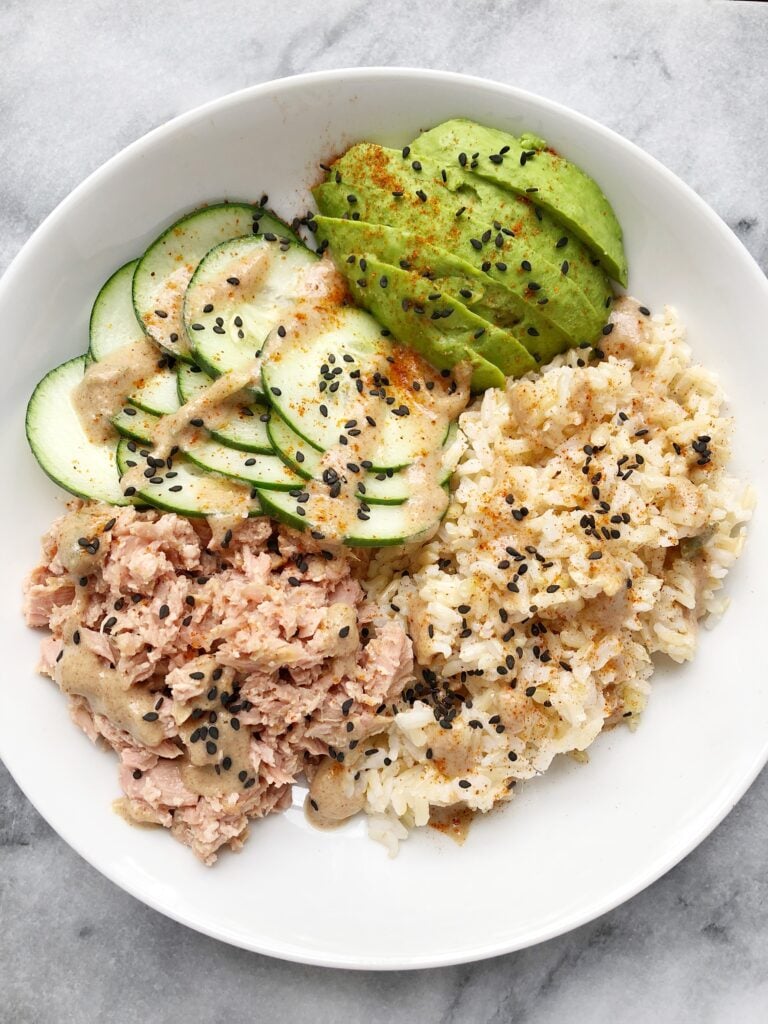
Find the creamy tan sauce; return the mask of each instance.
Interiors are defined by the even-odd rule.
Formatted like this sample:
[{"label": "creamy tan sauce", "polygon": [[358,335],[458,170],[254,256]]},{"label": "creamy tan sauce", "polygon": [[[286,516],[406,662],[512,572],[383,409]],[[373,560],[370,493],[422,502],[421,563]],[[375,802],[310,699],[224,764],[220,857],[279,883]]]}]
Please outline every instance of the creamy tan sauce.
[{"label": "creamy tan sauce", "polygon": [[[177,342],[171,342],[171,335],[175,334],[178,339],[185,339],[185,334],[182,319],[183,298],[195,268],[188,264],[182,264],[167,278],[164,285],[155,298],[155,309],[144,315],[143,319],[147,329],[153,338],[160,344],[172,350],[178,350]],[[165,317],[157,317],[156,310],[166,313]],[[182,346],[186,351],[186,345]]]},{"label": "creamy tan sauce", "polygon": [[133,808],[127,796],[112,801],[112,806],[113,812],[117,814],[127,823],[133,826],[141,828],[149,828],[160,827],[160,824],[151,817],[152,811],[150,807],[144,812],[140,803],[134,804]]},{"label": "creamy tan sauce", "polygon": [[[256,249],[250,248],[246,256],[231,260],[228,265],[217,270],[218,278],[216,282],[194,289],[195,304],[199,313],[209,303],[216,307],[223,303],[230,302],[236,295],[239,302],[253,302],[268,273],[273,254],[273,248],[266,246]],[[239,282],[236,287],[228,283],[228,278],[236,278]]]},{"label": "creamy tan sauce", "polygon": [[88,575],[101,566],[109,546],[108,541],[103,540],[104,525],[111,519],[110,509],[85,506],[66,517],[60,530],[57,556],[63,567],[77,580]]},{"label": "creamy tan sauce", "polygon": [[344,767],[329,757],[323,760],[311,782],[308,795],[305,801],[305,813],[308,820],[317,828],[328,829],[337,827],[363,809],[365,802],[363,793],[354,793],[349,797],[343,790],[343,780],[346,775]]},{"label": "creamy tan sauce", "polygon": [[115,432],[110,420],[119,412],[127,397],[157,373],[159,354],[154,344],[143,336],[135,341],[114,351],[101,360],[90,365],[72,395],[72,402],[88,439],[96,443],[103,443],[115,437]]},{"label": "creamy tan sauce", "polygon": [[166,737],[161,720],[147,721],[145,715],[156,715],[155,706],[159,695],[144,685],[134,685],[117,669],[108,667],[101,658],[81,643],[76,643],[78,628],[75,620],[65,626],[62,658],[56,663],[55,678],[63,692],[84,697],[93,712],[104,716],[117,727],[126,731],[140,743],[151,747],[159,744]]},{"label": "creamy tan sauce", "polygon": [[475,752],[479,743],[474,730],[470,729],[464,721],[458,719],[453,722],[453,728],[449,730],[440,730],[431,743],[433,754],[432,764],[449,779],[453,779],[464,776],[473,770],[475,763]]},{"label": "creamy tan sauce", "polygon": [[[232,693],[235,673],[231,668],[218,666],[214,657],[199,657],[185,667],[190,673],[204,671],[205,679],[199,683],[204,686],[204,692],[185,701],[175,700],[173,712],[186,752],[181,768],[182,781],[192,792],[205,796],[244,791],[244,779],[240,777],[244,771],[249,778],[254,774],[250,756],[250,732],[247,726],[232,728],[233,719],[239,726],[239,720],[221,702],[222,692]],[[203,729],[207,732],[193,742],[191,737]],[[216,745],[211,753],[206,745],[210,742]]]},{"label": "creamy tan sauce", "polygon": [[446,807],[434,807],[430,808],[429,826],[449,837],[459,845],[463,845],[467,837],[475,814],[472,810],[460,804]]}]

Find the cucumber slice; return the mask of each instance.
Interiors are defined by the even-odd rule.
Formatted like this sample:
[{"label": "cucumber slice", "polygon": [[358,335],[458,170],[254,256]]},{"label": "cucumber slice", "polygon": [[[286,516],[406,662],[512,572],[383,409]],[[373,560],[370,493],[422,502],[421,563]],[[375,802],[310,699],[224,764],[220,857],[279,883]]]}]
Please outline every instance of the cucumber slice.
[{"label": "cucumber slice", "polygon": [[273,454],[274,450],[267,433],[267,407],[257,404],[233,407],[224,419],[215,426],[208,427],[211,438],[228,448],[248,453]]},{"label": "cucumber slice", "polygon": [[276,454],[256,454],[234,450],[214,441],[197,441],[185,449],[185,455],[194,464],[207,471],[269,489],[288,490],[301,486],[303,482],[301,478],[292,472]]},{"label": "cucumber slice", "polygon": [[416,541],[437,527],[448,506],[448,493],[444,491],[444,499],[439,508],[418,510],[409,501],[399,505],[363,505],[347,525],[339,523],[337,502],[323,495],[311,496],[307,501],[299,502],[296,495],[282,492],[259,490],[260,500],[265,513],[299,530],[310,529],[315,535],[342,541],[346,546],[363,547],[392,546]]},{"label": "cucumber slice", "polygon": [[270,234],[236,238],[216,246],[201,261],[188,286],[184,302],[184,322],[192,354],[197,363],[213,376],[241,368],[251,362],[261,351],[265,338],[295,308],[297,301],[306,294],[305,271],[317,262],[317,256],[305,247]]},{"label": "cucumber slice", "polygon": [[[183,457],[178,455],[172,459],[172,469],[159,468],[159,475],[148,480],[139,486],[134,500],[140,501],[160,509],[191,517],[219,515],[242,515],[255,516],[262,513],[257,494],[245,485],[211,475]],[[121,476],[138,465],[145,466],[150,450],[124,438],[117,445],[117,465]]]},{"label": "cucumber slice", "polygon": [[78,497],[118,505],[129,504],[120,487],[114,448],[114,444],[98,444],[91,441],[86,434],[71,400],[72,392],[83,378],[86,366],[86,356],[79,356],[51,370],[37,385],[28,403],[25,424],[27,438],[34,455],[43,470],[54,482]]},{"label": "cucumber slice", "polygon": [[144,411],[158,416],[171,414],[179,409],[180,405],[177,386],[177,377],[175,369],[166,366],[161,369],[136,392],[129,399],[130,404]]},{"label": "cucumber slice", "polygon": [[[132,285],[133,275],[138,259],[126,264],[113,274],[101,289],[92,309],[89,332],[90,338],[89,356],[95,361],[102,361],[120,349],[131,345],[143,337],[142,328],[135,315],[132,298]],[[172,366],[166,365],[169,359],[158,354],[158,370],[127,400],[133,405],[151,414],[164,415],[176,411],[179,406],[176,383],[176,375]]]},{"label": "cucumber slice", "polygon": [[[375,469],[401,468],[441,446],[450,421],[433,396],[442,394],[447,383],[411,351],[384,338],[377,322],[364,311],[344,306],[322,324],[287,336],[283,341],[273,333],[268,340],[262,374],[265,392],[282,419],[302,438],[320,451],[337,445],[347,429],[376,432],[376,451],[369,456]],[[363,418],[357,423],[362,395],[374,424]],[[413,390],[414,379],[419,385],[419,393]]]},{"label": "cucumber slice", "polygon": [[185,404],[197,398],[212,384],[214,379],[203,370],[195,364],[180,362],[177,366],[177,390],[180,403]]},{"label": "cucumber slice", "polygon": [[[269,438],[277,454],[296,473],[304,479],[320,479],[322,472],[322,454],[309,445],[273,412],[267,424]],[[370,504],[403,504],[411,495],[411,485],[404,471],[389,471],[363,473],[355,496]],[[444,464],[440,477],[440,484],[447,483],[455,468],[455,460]],[[452,423],[442,451],[447,454],[456,436],[457,425]]]},{"label": "cucumber slice", "polygon": [[322,453],[310,445],[273,411],[266,425],[268,436],[274,450],[292,471],[305,480],[319,477],[322,471],[321,467]]},{"label": "cucumber slice", "polygon": [[146,444],[151,444],[155,429],[159,421],[159,417],[130,405],[126,405],[112,420],[112,424],[121,436]]},{"label": "cucumber slice", "polygon": [[112,352],[134,342],[141,337],[143,330],[136,317],[132,297],[132,284],[134,272],[139,260],[132,260],[121,267],[108,279],[99,292],[92,308],[89,327],[89,354],[94,361],[100,361]]},{"label": "cucumber slice", "polygon": [[[228,447],[249,452],[261,452],[268,454],[273,452],[273,447],[268,436],[266,419],[267,407],[255,403],[233,406],[226,418],[220,420],[215,427],[208,427],[211,437]],[[193,364],[180,363],[177,368],[179,397],[184,404],[197,398],[213,383],[213,378]]]},{"label": "cucumber slice", "polygon": [[210,249],[224,241],[260,230],[284,234],[285,226],[265,210],[245,203],[221,203],[200,209],[182,217],[163,232],[149,247],[135,268],[132,287],[135,312],[146,333],[168,352],[183,359],[190,359],[190,351],[182,316],[182,306],[186,288],[199,262]]}]

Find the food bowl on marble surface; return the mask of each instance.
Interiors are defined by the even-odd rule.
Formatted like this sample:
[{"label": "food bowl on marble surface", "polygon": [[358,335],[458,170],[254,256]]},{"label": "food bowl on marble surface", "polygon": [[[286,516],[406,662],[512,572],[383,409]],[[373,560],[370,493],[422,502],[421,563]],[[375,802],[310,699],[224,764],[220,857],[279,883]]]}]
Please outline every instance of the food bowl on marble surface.
[{"label": "food bowl on marble surface", "polygon": [[1,626],[7,665],[0,688],[0,754],[27,796],[58,833],[96,868],[138,898],[172,918],[226,942],[282,958],[337,967],[403,969],[470,961],[529,946],[590,920],[638,892],[685,856],[731,809],[768,758],[768,695],[750,658],[768,601],[765,561],[768,539],[760,508],[750,528],[747,549],[727,585],[732,604],[718,630],[703,634],[697,660],[683,668],[658,664],[642,729],[607,733],[593,747],[589,769],[564,760],[504,808],[477,821],[463,847],[428,829],[408,840],[396,861],[368,840],[362,821],[322,834],[305,821],[300,793],[287,813],[255,825],[246,850],[207,870],[160,833],[130,828],[109,808],[117,793],[104,754],[73,729],[56,689],[33,673],[39,638],[23,628],[18,610],[21,580],[34,561],[39,537],[64,500],[37,471],[23,438],[24,403],[44,369],[82,351],[91,299],[106,276],[144,246],[168,217],[216,198],[268,195],[283,214],[302,215],[321,163],[361,138],[397,146],[434,123],[457,116],[542,136],[599,181],[623,225],[631,272],[629,290],[652,308],[673,304],[687,326],[694,357],[718,372],[736,417],[733,470],[766,494],[766,353],[760,337],[768,318],[768,285],[756,264],[724,224],[689,188],[636,146],[575,112],[520,90],[461,75],[410,69],[361,69],[317,73],[261,85],[208,104],[157,129],[119,154],[79,186],[35,232],[0,283],[0,312],[10,353],[2,414],[11,485],[4,507],[8,565]]}]

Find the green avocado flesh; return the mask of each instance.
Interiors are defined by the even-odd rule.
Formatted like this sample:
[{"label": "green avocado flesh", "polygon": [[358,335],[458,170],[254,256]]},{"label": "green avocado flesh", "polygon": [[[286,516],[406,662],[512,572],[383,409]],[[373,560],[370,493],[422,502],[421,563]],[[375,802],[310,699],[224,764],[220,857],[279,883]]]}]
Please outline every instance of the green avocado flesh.
[{"label": "green avocado flesh", "polygon": [[[351,147],[334,166],[334,185],[337,172],[341,177],[340,187],[345,198],[356,186],[371,188],[397,202],[399,223],[406,218],[421,237],[469,259],[478,265],[503,259],[514,268],[526,259],[543,274],[548,267],[554,281],[570,295],[578,288],[590,307],[602,315],[605,297],[611,293],[605,272],[593,263],[594,256],[576,237],[534,203],[535,195],[520,195],[474,175],[450,176],[441,161],[424,158],[414,160],[411,152],[405,159],[400,151],[363,143]],[[568,265],[567,275],[560,274],[564,259]],[[347,211],[352,219],[356,212],[353,202]],[[472,237],[482,243],[480,250],[472,245]]]},{"label": "green avocado flesh", "polygon": [[411,146],[411,158],[436,160],[449,169],[448,176],[452,183],[462,182],[469,176],[487,180],[517,194],[531,196],[534,202],[582,240],[612,278],[625,286],[627,282],[627,266],[621,228],[612,207],[596,182],[581,169],[552,150],[543,140],[531,135],[524,135],[519,139],[501,130],[484,126],[465,119],[452,119],[422,134]]},{"label": "green avocado flesh", "polygon": [[[397,230],[384,225],[318,216],[318,239],[328,244],[331,253],[355,254],[401,268],[406,264],[417,277],[428,281],[427,296],[430,316],[443,296],[485,321],[496,333],[507,332],[511,358],[515,341],[529,353],[537,363],[544,363],[569,347],[569,338],[562,330],[545,318],[537,307],[461,258],[437,246],[422,242],[413,232]],[[358,263],[350,264],[346,255],[339,263],[339,270],[354,281],[360,276]],[[448,326],[441,320],[437,326]]]},{"label": "green avocado flesh", "polygon": [[[508,376],[518,376],[532,367],[521,349],[538,365],[571,347],[595,344],[608,318],[613,294],[607,272],[606,250],[623,259],[620,230],[612,210],[595,183],[571,164],[564,179],[568,194],[562,203],[563,215],[550,196],[546,204],[538,199],[543,185],[517,188],[476,172],[473,148],[468,159],[448,151],[446,139],[457,135],[435,129],[432,143],[426,134],[402,152],[363,142],[350,148],[332,167],[327,181],[312,190],[321,214],[316,218],[319,243],[328,248],[358,302],[430,360],[448,336],[480,355]],[[387,295],[372,292],[359,268],[359,258],[404,272],[387,274]],[[587,241],[583,225],[599,218],[598,207],[617,232],[612,249],[606,236],[597,256],[597,243]],[[430,343],[418,341],[429,319]],[[579,209],[583,215],[578,231],[571,215]],[[583,209],[578,204],[578,183],[584,185]],[[434,303],[451,312],[438,317]]]},{"label": "green avocado flesh", "polygon": [[489,387],[502,387],[506,376],[519,376],[536,368],[536,363],[527,351],[505,332],[496,328],[444,294],[439,300],[430,300],[429,296],[434,294],[432,283],[416,274],[382,262],[374,257],[355,257],[356,263],[342,263],[351,293],[357,304],[366,308],[400,341],[412,348],[439,369],[448,369],[460,362],[469,361],[473,365],[472,390],[479,391]]}]

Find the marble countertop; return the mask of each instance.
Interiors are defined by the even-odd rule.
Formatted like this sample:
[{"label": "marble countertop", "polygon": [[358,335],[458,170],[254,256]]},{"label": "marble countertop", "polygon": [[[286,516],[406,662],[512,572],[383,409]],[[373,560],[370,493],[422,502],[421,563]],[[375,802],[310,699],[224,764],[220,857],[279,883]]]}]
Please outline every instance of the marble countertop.
[{"label": "marble countertop", "polygon": [[[426,66],[475,73],[530,89],[586,113],[640,144],[693,186],[734,229],[765,270],[768,265],[767,4],[755,2],[575,2],[568,0],[448,0],[302,3],[297,0],[231,0],[225,5],[196,0],[115,4],[107,0],[6,0],[0,8],[0,271],[40,221],[82,178],[133,139],[184,110],[243,86],[307,70],[371,64]],[[0,1023],[7,1024],[88,1022],[251,1021],[479,1024],[581,1022],[758,1022],[768,1014],[768,771],[709,839],[664,878],[625,905],[570,934],[513,955],[474,965],[395,975],[327,971],[283,963],[227,947],[164,918],[119,890],[76,856],[38,816],[0,765]]]}]

